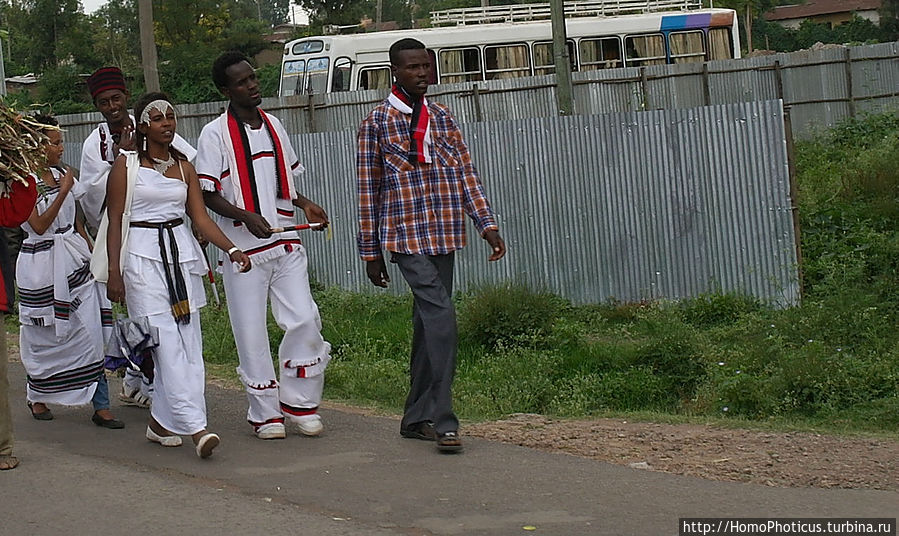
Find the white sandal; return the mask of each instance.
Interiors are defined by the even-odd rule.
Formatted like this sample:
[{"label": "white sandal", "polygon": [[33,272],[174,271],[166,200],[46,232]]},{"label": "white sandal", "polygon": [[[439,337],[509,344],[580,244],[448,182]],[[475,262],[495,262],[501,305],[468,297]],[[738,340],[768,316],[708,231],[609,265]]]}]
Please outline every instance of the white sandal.
[{"label": "white sandal", "polygon": [[220,439],[218,435],[214,433],[208,433],[201,437],[196,446],[197,455],[201,458],[205,459],[212,455],[213,449],[219,445]]},{"label": "white sandal", "polygon": [[176,435],[164,436],[157,434],[148,426],[146,432],[146,438],[150,441],[155,442],[165,447],[177,447],[182,445],[182,438]]}]

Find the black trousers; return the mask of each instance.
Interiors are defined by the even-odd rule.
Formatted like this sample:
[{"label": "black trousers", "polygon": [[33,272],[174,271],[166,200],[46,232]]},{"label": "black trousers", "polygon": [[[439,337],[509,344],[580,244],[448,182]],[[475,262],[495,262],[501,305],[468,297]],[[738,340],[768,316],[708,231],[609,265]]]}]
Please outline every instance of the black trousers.
[{"label": "black trousers", "polygon": [[434,423],[437,434],[458,430],[458,420],[452,409],[452,384],[455,372],[457,353],[457,333],[456,314],[452,298],[452,290],[454,267],[454,254],[438,255],[411,255],[392,253],[392,262],[396,263],[412,291],[414,299],[413,312],[413,334],[410,371],[411,382],[401,426],[405,428],[418,422],[429,421]]}]

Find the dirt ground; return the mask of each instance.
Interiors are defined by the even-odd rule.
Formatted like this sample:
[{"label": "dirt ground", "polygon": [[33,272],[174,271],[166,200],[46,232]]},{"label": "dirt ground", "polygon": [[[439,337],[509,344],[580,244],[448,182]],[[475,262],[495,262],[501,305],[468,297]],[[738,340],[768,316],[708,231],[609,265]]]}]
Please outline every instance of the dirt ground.
[{"label": "dirt ground", "polygon": [[558,451],[636,468],[724,481],[738,481],[781,487],[800,487],[899,490],[899,440],[840,437],[804,432],[768,432],[690,424],[660,424],[612,419],[579,420],[553,420],[539,415],[519,414],[505,420],[467,425],[463,434],[549,451]]}]

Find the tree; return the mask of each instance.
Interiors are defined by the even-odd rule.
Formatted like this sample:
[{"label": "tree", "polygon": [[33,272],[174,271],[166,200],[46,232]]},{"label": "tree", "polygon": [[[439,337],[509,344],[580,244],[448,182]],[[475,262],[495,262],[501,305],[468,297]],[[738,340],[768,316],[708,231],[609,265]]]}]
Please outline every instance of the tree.
[{"label": "tree", "polygon": [[886,41],[892,41],[899,40],[899,0],[883,0],[881,9],[879,13],[880,17],[880,27],[883,32],[883,39]]},{"label": "tree", "polygon": [[82,64],[86,72],[90,72],[104,65],[114,65],[126,72],[137,72],[141,69],[138,12],[136,0],[111,0],[96,12],[91,19],[92,25],[95,29],[93,34],[94,38],[92,45],[93,57],[85,60]]},{"label": "tree", "polygon": [[715,6],[733,9],[738,12],[738,18],[742,16],[741,27],[744,37],[744,43],[748,51],[754,50],[752,35],[752,29],[754,21],[771,8],[782,3],[777,0],[720,0]]},{"label": "tree", "polygon": [[214,58],[224,50],[239,50],[251,57],[270,45],[263,40],[262,36],[268,24],[259,20],[261,5],[252,0],[195,0],[188,2],[171,2],[154,0],[154,14],[156,21],[160,61],[160,76],[162,87],[179,102],[201,102],[221,99],[220,95],[211,80],[210,70]]},{"label": "tree", "polygon": [[4,2],[0,7],[3,11],[6,28],[9,32],[9,48],[7,55],[11,61],[11,66],[40,74],[45,68],[52,68],[75,61],[77,56],[86,54],[90,51],[85,42],[90,34],[84,26],[87,22],[78,0],[21,0],[14,2]]},{"label": "tree", "polygon": [[288,21],[290,10],[290,0],[255,0],[257,7],[259,18],[270,26],[274,26]]},{"label": "tree", "polygon": [[358,24],[364,16],[375,13],[375,0],[296,0],[296,4],[308,12],[310,19],[310,25],[319,27],[326,24],[343,25]]}]

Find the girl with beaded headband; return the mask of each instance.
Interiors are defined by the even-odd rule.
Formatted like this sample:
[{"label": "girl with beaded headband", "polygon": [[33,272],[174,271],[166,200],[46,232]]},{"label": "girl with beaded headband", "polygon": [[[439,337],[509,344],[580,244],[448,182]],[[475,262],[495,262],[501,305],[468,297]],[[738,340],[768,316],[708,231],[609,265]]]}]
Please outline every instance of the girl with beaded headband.
[{"label": "girl with beaded headband", "polygon": [[211,219],[206,211],[196,172],[192,164],[171,146],[177,124],[174,107],[162,93],[150,93],[138,99],[134,111],[139,161],[132,192],[129,233],[124,259],[120,265],[121,238],[128,172],[127,155],[120,156],[113,165],[108,181],[108,211],[109,223],[107,243],[109,264],[108,295],[111,300],[126,304],[131,318],[147,318],[149,325],[159,330],[159,344],[154,353],[155,392],[146,434],[148,440],[170,447],[181,446],[181,435],[191,435],[199,457],[207,458],[221,439],[206,429],[205,381],[199,315],[206,298],[201,276],[207,274],[204,256],[186,221],[188,217],[202,235],[222,250],[244,271],[250,270],[250,258],[230,241]]},{"label": "girl with beaded headband", "polygon": [[71,169],[60,164],[64,150],[62,132],[52,116],[36,116],[35,121],[46,126],[41,130],[47,137],[45,144],[47,167],[35,173],[39,195],[31,214],[22,227],[26,234],[17,262],[17,281],[19,292],[20,344],[22,361],[27,373],[26,398],[33,417],[42,421],[53,420],[53,415],[46,404],[75,405],[94,404],[93,423],[106,428],[121,428],[125,425],[113,416],[110,409],[107,381],[103,370],[104,342],[109,334],[112,313],[110,304],[89,270],[90,252],[82,222],[76,216],[75,199],[82,190]]}]

